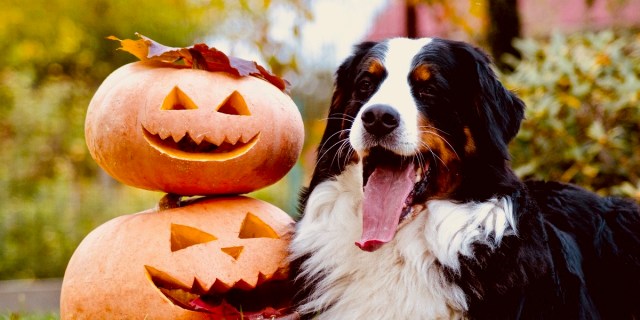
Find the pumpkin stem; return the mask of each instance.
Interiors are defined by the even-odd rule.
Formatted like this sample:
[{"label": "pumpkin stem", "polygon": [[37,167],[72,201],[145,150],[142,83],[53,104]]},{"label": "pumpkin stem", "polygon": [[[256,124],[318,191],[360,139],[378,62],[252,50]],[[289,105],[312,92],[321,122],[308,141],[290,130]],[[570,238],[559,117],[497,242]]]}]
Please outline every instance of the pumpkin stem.
[{"label": "pumpkin stem", "polygon": [[177,194],[171,193],[166,193],[160,200],[158,204],[158,211],[161,211],[169,209],[177,208],[181,206],[181,202],[182,196]]}]

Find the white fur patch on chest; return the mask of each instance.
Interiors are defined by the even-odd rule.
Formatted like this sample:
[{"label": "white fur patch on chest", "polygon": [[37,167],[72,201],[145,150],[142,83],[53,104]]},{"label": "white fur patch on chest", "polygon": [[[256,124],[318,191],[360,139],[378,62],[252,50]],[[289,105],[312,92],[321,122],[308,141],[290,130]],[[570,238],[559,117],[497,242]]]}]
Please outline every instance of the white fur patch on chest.
[{"label": "white fur patch on chest", "polygon": [[355,244],[362,232],[361,204],[362,198],[362,169],[360,164],[351,165],[336,179],[321,183],[310,194],[302,220],[298,223],[296,234],[291,244],[292,259],[309,255],[301,268],[302,275],[313,283],[314,290],[308,301],[301,307],[301,311],[318,313],[318,319],[450,319],[462,318],[467,306],[465,294],[458,286],[448,281],[442,271],[443,265],[457,271],[459,267],[459,255],[472,256],[472,244],[479,242],[496,247],[504,236],[515,234],[510,198],[492,199],[486,202],[459,204],[444,200],[428,201],[425,211],[420,213],[411,221],[400,228],[392,241],[373,252],[362,251]]}]

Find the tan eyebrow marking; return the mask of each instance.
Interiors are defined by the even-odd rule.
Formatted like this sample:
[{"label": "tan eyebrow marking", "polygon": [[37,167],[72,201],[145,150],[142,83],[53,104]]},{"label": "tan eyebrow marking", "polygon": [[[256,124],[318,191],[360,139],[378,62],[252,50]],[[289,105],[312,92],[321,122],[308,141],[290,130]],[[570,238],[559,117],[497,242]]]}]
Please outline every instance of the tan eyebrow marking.
[{"label": "tan eyebrow marking", "polygon": [[431,72],[429,66],[425,64],[420,64],[413,70],[412,75],[413,79],[417,81],[425,81],[431,78]]},{"label": "tan eyebrow marking", "polygon": [[469,127],[464,127],[464,133],[466,137],[466,140],[464,148],[465,152],[469,155],[475,153],[476,149],[475,141]]},{"label": "tan eyebrow marking", "polygon": [[367,71],[372,74],[378,76],[382,75],[385,71],[385,67],[383,65],[381,61],[375,58],[372,58],[367,61],[368,63],[368,67]]}]

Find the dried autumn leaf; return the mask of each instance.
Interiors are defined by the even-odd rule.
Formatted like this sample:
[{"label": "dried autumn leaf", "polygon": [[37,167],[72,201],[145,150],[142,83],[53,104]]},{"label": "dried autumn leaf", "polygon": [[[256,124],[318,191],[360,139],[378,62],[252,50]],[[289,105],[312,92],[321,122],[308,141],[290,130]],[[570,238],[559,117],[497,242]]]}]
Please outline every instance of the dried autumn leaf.
[{"label": "dried autumn leaf", "polygon": [[178,61],[182,58],[186,58],[181,48],[177,48],[165,46],[156,42],[151,39],[140,34],[136,33],[136,35],[141,38],[137,40],[127,39],[122,40],[114,36],[107,37],[107,39],[118,41],[122,44],[120,50],[128,52],[132,54],[141,60],[155,60],[170,63],[174,63]]},{"label": "dried autumn leaf", "polygon": [[197,298],[190,302],[190,305],[193,310],[199,312],[205,312],[223,318],[228,317],[233,318],[237,318],[240,316],[240,312],[234,307],[224,301],[217,305],[211,305],[200,298]]},{"label": "dried autumn leaf", "polygon": [[127,39],[122,40],[114,36],[106,37],[111,40],[119,41],[121,45],[120,50],[127,51],[141,60],[150,60],[159,61],[172,64],[181,65],[213,72],[227,72],[241,77],[248,76],[252,76],[265,80],[285,92],[289,84],[287,81],[271,73],[266,69],[255,62],[235,57],[231,57],[213,47],[209,47],[202,43],[196,44],[190,47],[180,48],[166,46],[138,33],[135,34],[141,39],[137,40]]},{"label": "dried autumn leaf", "polygon": [[292,313],[288,313],[286,308],[276,309],[272,307],[266,307],[259,311],[246,311],[238,310],[234,307],[223,300],[222,302],[215,306],[211,305],[201,298],[196,298],[190,302],[190,306],[195,311],[208,313],[217,318],[224,319],[224,318],[252,320],[263,319],[273,319],[292,320],[299,319],[299,316],[296,312]]},{"label": "dried autumn leaf", "polygon": [[106,38],[112,40],[120,41],[121,45],[120,49],[128,52],[132,54],[141,60],[145,60],[147,58],[148,50],[148,46],[144,41],[127,39],[122,40],[114,36],[110,36]]}]

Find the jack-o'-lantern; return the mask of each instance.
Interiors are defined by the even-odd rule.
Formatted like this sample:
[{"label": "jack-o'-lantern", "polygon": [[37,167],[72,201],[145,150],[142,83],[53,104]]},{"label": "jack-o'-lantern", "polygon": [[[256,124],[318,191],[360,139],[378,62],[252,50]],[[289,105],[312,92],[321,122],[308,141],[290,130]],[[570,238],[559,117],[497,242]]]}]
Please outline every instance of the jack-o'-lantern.
[{"label": "jack-o'-lantern", "polygon": [[291,218],[279,209],[265,202],[245,197],[201,199],[182,207],[163,210],[150,210],[136,214],[117,217],[95,229],[84,239],[71,258],[64,276],[61,295],[61,315],[63,319],[249,319],[253,315],[265,313],[267,318],[285,310],[292,294],[288,277],[287,246],[293,225]]},{"label": "jack-o'-lantern", "polygon": [[291,98],[273,83],[251,76],[240,76],[230,72],[201,70],[154,60],[147,60],[129,64],[117,69],[103,82],[91,101],[86,115],[85,130],[86,141],[91,154],[98,164],[112,176],[123,183],[140,188],[184,195],[235,194],[250,192],[269,185],[283,177],[294,165],[300,153],[304,137],[302,118]]}]

